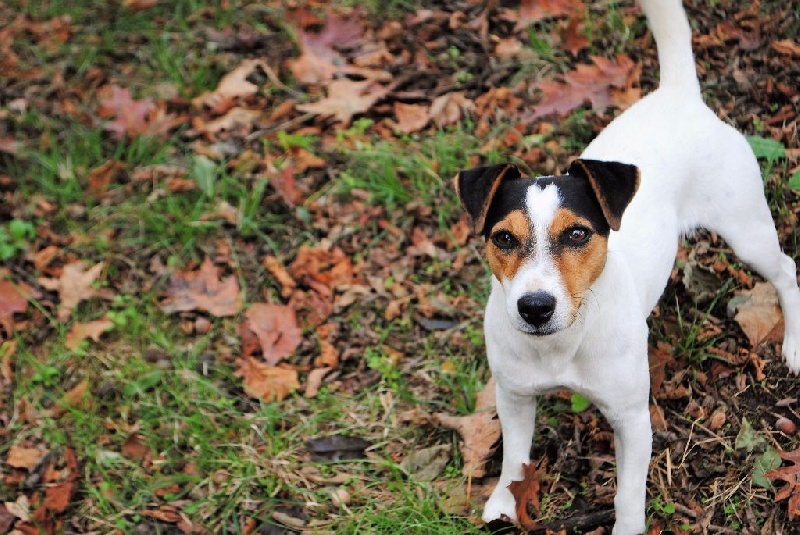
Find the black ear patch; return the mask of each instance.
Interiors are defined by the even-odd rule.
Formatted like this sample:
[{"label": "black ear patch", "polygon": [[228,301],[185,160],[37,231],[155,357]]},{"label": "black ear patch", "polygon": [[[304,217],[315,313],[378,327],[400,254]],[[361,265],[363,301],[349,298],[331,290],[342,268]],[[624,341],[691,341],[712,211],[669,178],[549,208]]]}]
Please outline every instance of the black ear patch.
[{"label": "black ear patch", "polygon": [[619,230],[623,213],[639,187],[640,179],[640,172],[636,166],[622,163],[583,159],[575,159],[567,171],[569,175],[582,177],[588,180],[601,207],[603,214],[612,230]]},{"label": "black ear patch", "polygon": [[512,164],[504,164],[500,165],[484,166],[459,172],[454,179],[454,186],[462,205],[472,219],[474,232],[477,234],[481,233],[493,198],[502,181],[520,178],[521,174],[516,166]]}]

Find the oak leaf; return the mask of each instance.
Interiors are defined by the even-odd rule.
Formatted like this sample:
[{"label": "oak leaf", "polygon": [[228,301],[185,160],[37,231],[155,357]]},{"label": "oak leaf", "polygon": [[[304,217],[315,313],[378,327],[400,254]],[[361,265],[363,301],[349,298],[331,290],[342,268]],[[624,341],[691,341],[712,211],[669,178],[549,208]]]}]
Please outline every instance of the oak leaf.
[{"label": "oak leaf", "polygon": [[777,490],[775,496],[775,501],[780,501],[788,498],[788,516],[790,521],[800,517],[800,450],[796,450],[789,452],[778,452],[781,458],[792,463],[792,466],[787,466],[776,469],[769,472],[764,475],[767,479],[774,481],[778,480],[787,483]]},{"label": "oak leaf", "polygon": [[759,282],[750,290],[746,290],[739,294],[746,297],[747,301],[739,305],[734,319],[740,326],[750,342],[753,349],[763,342],[779,342],[783,331],[783,318],[776,290],[771,284],[764,282]]},{"label": "oak leaf", "polygon": [[76,261],[64,266],[60,279],[51,279],[41,278],[37,280],[44,287],[58,292],[60,301],[57,314],[60,321],[68,320],[74,308],[82,301],[98,296],[108,298],[110,292],[94,288],[93,284],[97,281],[105,266],[102,261],[85,271],[85,263],[81,261]]},{"label": "oak leaf", "polygon": [[135,137],[148,131],[150,126],[149,121],[150,113],[156,109],[155,103],[151,99],[133,100],[129,88],[124,88],[114,85],[107,90],[110,94],[101,100],[98,114],[104,118],[115,118],[105,125],[106,129],[112,131],[117,139],[121,139],[126,136]]},{"label": "oak leaf", "polygon": [[581,0],[522,0],[519,10],[515,31],[524,29],[536,22],[549,18],[554,18],[567,16],[574,17],[578,13],[584,12],[585,6]]},{"label": "oak leaf", "polygon": [[219,270],[207,257],[200,269],[192,272],[180,272],[172,274],[166,292],[167,297],[160,305],[165,312],[173,312],[199,310],[204,310],[217,317],[233,316],[238,313],[242,305],[242,299],[237,278],[233,275],[221,280],[219,276]]},{"label": "oak leaf", "polygon": [[193,106],[198,107],[206,106],[214,107],[221,101],[228,98],[245,97],[253,95],[258,91],[258,86],[247,79],[259,69],[266,72],[270,69],[269,65],[263,60],[259,59],[246,59],[233,70],[223,76],[214,91],[204,93],[192,100]]},{"label": "oak leaf", "polygon": [[532,109],[532,118],[538,118],[553,114],[564,115],[588,102],[596,111],[601,111],[610,105],[615,104],[612,88],[623,88],[630,85],[629,76],[634,69],[634,62],[627,56],[619,54],[615,61],[600,57],[592,57],[593,65],[581,64],[577,65],[576,69],[563,75],[564,82],[547,81],[539,83],[537,87],[543,91],[542,100]]},{"label": "oak leaf", "polygon": [[430,121],[429,107],[425,105],[415,104],[407,104],[400,102],[394,102],[394,112],[397,122],[394,126],[395,129],[405,134],[410,134],[422,130]]},{"label": "oak leaf", "polygon": [[354,115],[368,111],[371,107],[385,96],[388,92],[387,88],[371,80],[354,81],[347,79],[338,79],[329,83],[327,87],[327,97],[313,103],[296,105],[298,110],[308,113],[325,116],[333,116],[337,122],[348,125]]},{"label": "oak leaf", "polygon": [[114,328],[114,323],[106,318],[84,323],[75,322],[66,336],[65,347],[68,349],[73,350],[77,348],[83,340],[88,339],[98,342],[102,334]]},{"label": "oak leaf", "polygon": [[463,459],[463,474],[469,477],[478,478],[485,476],[485,462],[495,450],[501,435],[501,428],[500,423],[496,416],[495,401],[495,382],[492,377],[477,397],[474,413],[468,416],[453,416],[442,413],[433,414],[434,421],[447,428],[456,430],[462,437],[461,452]]},{"label": "oak leaf", "polygon": [[543,526],[530,515],[529,511],[534,511],[538,512],[540,508],[540,489],[539,480],[535,465],[532,463],[528,464],[522,463],[523,475],[523,481],[512,481],[507,487],[514,497],[516,504],[516,513],[518,522],[522,528],[529,531],[541,529]]},{"label": "oak leaf", "polygon": [[298,375],[295,369],[271,366],[250,357],[244,357],[237,360],[238,368],[234,375],[243,379],[244,392],[249,396],[269,402],[282,400],[293,391],[299,388]]},{"label": "oak leaf", "polygon": [[302,332],[298,325],[295,311],[290,306],[261,303],[254,303],[246,312],[247,323],[246,327],[256,335],[259,341],[265,361],[269,365],[275,365],[284,358],[291,355],[302,341]]}]

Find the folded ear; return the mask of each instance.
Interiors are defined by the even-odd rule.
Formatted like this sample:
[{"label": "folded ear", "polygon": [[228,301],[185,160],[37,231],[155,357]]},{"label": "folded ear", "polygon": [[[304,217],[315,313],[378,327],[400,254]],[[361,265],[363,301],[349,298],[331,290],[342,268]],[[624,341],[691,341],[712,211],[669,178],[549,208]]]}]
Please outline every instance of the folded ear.
[{"label": "folded ear", "polygon": [[603,214],[611,229],[616,231],[620,229],[622,215],[639,187],[640,179],[640,172],[636,166],[622,163],[583,159],[576,159],[571,163],[567,173],[573,176],[585,177],[589,182],[602,210]]},{"label": "folded ear", "polygon": [[454,179],[454,186],[462,205],[472,219],[474,232],[478,234],[482,233],[486,217],[493,198],[500,184],[504,180],[520,178],[521,174],[516,166],[512,164],[504,164],[500,165],[484,166],[459,172]]}]

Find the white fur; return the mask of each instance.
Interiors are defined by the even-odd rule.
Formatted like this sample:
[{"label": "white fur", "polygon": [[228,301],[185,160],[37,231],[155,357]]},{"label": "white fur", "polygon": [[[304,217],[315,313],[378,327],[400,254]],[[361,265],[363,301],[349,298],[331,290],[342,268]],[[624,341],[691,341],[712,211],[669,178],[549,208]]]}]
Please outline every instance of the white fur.
[{"label": "white fur", "polygon": [[[646,319],[662,293],[671,271],[681,234],[700,225],[718,232],[733,248],[737,254],[777,288],[786,324],[783,355],[790,372],[800,373],[800,298],[794,261],[782,253],[764,194],[758,163],[744,137],[722,121],[702,102],[690,45],[691,33],[680,0],[641,0],[657,42],[661,67],[661,86],[617,118],[588,146],[581,158],[629,163],[640,167],[642,184],[622,218],[621,230],[610,235],[607,265],[588,293],[575,322],[552,335],[535,337],[520,330],[515,304],[520,292],[541,288],[556,294],[564,289],[533,266],[526,266],[510,281],[494,281],[486,310],[485,325],[488,359],[497,384],[497,409],[503,430],[503,462],[500,480],[482,515],[487,522],[504,516],[516,521],[514,499],[507,487],[512,480],[522,480],[522,463],[528,463],[536,412],[536,395],[564,388],[584,394],[605,414],[614,428],[618,475],[614,535],[641,534],[645,528],[646,482],[651,451]],[[545,204],[540,193],[529,194],[538,209]]]}]

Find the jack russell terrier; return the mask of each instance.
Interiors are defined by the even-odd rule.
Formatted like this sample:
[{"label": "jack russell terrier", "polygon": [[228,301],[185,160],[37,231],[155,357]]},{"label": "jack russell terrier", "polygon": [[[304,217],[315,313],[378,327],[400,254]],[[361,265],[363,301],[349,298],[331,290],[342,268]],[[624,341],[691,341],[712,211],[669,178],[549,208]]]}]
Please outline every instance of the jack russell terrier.
[{"label": "jack russell terrier", "polygon": [[515,501],[507,485],[523,478],[522,465],[529,460],[536,416],[536,395],[566,388],[584,395],[600,409],[614,428],[617,474],[614,535],[641,534],[645,529],[646,486],[652,442],[649,408],[648,316],[662,294],[671,271],[681,235],[701,226],[719,233],[740,257],[776,287],[785,318],[784,359],[791,373],[800,373],[800,300],[794,260],[783,254],[765,197],[759,166],[745,138],[715,115],[702,101],[691,45],[691,30],[680,0],[640,0],[659,50],[660,87],[620,115],[572,162],[564,176],[523,177],[514,165],[493,165],[460,172],[455,179],[455,189],[475,228],[485,239],[485,253],[494,278],[484,320],[488,361],[496,383],[496,406],[504,435],[501,479],[484,508],[483,519],[516,521]]}]

